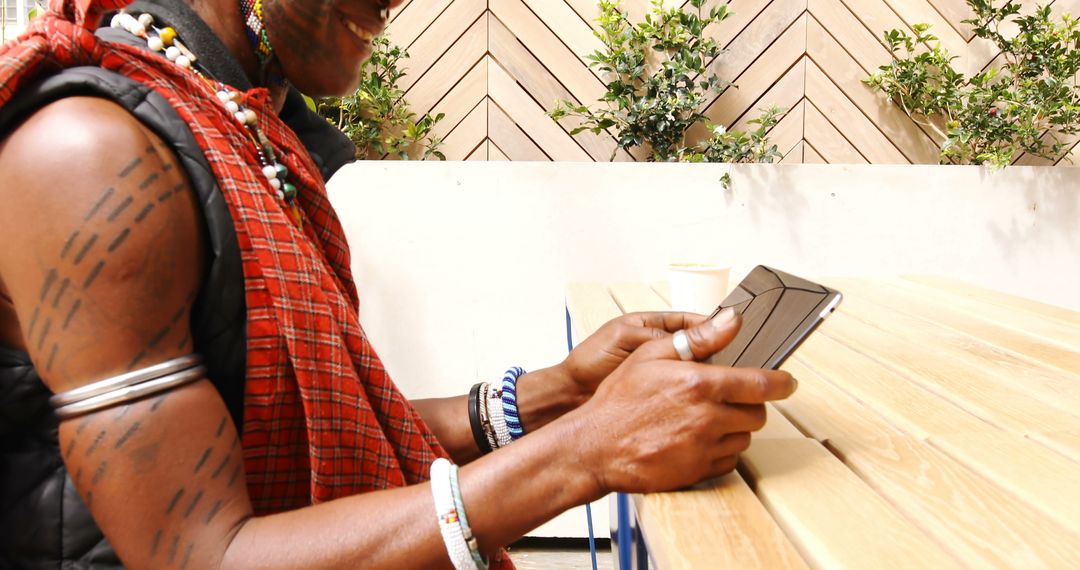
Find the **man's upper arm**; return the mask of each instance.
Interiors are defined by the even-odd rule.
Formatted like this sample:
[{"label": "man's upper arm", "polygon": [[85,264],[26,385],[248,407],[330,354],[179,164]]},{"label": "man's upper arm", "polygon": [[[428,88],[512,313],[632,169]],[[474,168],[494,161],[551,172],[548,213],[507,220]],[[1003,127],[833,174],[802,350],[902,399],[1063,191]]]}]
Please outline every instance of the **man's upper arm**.
[{"label": "man's upper arm", "polygon": [[4,182],[0,194],[0,237],[6,245],[0,252],[0,270],[17,309],[25,343],[42,378],[57,392],[191,351],[188,314],[202,277],[201,227],[194,198],[182,169],[166,145],[118,106],[101,99],[75,98],[48,105],[16,130],[0,148],[0,171]]},{"label": "man's upper arm", "polygon": [[[71,98],[46,106],[13,132],[0,147],[0,273],[15,306],[23,339],[40,376],[55,393],[192,353],[190,312],[203,277],[203,232],[195,196],[178,161],[165,144],[121,108],[102,99]],[[97,412],[61,423],[60,446],[69,473],[98,523],[125,563],[131,567],[214,566],[235,526],[250,515],[237,436],[221,398],[205,379],[150,398]]]}]

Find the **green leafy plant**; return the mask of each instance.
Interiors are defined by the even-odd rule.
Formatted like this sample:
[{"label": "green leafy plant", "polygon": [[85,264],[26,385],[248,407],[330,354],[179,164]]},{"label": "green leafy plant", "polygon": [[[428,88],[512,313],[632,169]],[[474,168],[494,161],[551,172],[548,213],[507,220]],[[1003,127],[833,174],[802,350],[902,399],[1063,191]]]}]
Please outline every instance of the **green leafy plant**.
[{"label": "green leafy plant", "polygon": [[[1068,12],[1055,21],[1048,6],[1039,6],[1029,15],[1020,15],[1021,5],[1016,1],[967,0],[976,17],[964,21],[972,26],[976,36],[994,42],[1001,51],[1003,64],[966,77],[951,66],[955,57],[942,48],[926,23],[912,26],[913,35],[897,29],[886,32],[883,37],[897,59],[863,81],[869,86],[886,94],[917,122],[925,126],[940,142],[941,163],[986,164],[998,168],[1008,165],[1023,152],[1057,161],[1068,151],[1061,137],[1080,133],[1080,88],[1076,76],[1080,69],[1080,25]],[[1016,33],[1007,37],[1001,30],[1006,21],[1015,26]]]},{"label": "green leafy plant", "polygon": [[398,158],[405,160],[413,158],[446,160],[439,149],[443,141],[434,134],[434,126],[445,117],[442,113],[434,115],[426,114],[419,118],[409,108],[397,83],[406,73],[399,68],[400,61],[409,57],[405,48],[394,45],[384,36],[373,39],[373,55],[362,65],[360,85],[354,93],[340,98],[321,98],[316,105],[319,113],[341,129],[356,145],[358,159]]},{"label": "green leafy plant", "polygon": [[[618,147],[628,151],[636,147],[647,148],[651,161],[771,162],[780,155],[776,147],[767,143],[766,134],[785,112],[774,107],[752,122],[758,127],[751,133],[729,131],[710,122],[702,111],[711,99],[733,85],[710,71],[709,65],[723,50],[716,40],[706,36],[706,30],[731,16],[726,3],[706,9],[706,0],[689,0],[687,9],[665,7],[663,0],[652,0],[651,9],[642,22],[631,23],[619,0],[600,0],[599,29],[593,33],[603,44],[604,48],[589,55],[590,64],[606,74],[606,93],[594,108],[560,100],[549,115],[558,122],[571,117],[580,121],[571,131],[572,136],[588,130],[596,135],[610,131]],[[690,142],[689,130],[699,125],[704,126],[709,134],[705,140]]]}]

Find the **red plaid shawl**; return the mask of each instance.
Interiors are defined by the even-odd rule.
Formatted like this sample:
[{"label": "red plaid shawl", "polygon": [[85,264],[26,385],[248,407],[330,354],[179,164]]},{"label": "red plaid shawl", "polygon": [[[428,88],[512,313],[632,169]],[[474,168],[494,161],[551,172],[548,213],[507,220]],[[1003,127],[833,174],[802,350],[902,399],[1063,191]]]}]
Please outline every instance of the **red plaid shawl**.
[{"label": "red plaid shawl", "polygon": [[256,150],[244,131],[197,77],[152,52],[100,41],[91,32],[103,13],[123,7],[131,0],[51,0],[49,13],[35,20],[21,39],[0,48],[0,105],[6,104],[20,87],[62,68],[94,64],[145,84],[166,98],[191,129],[217,179],[230,210],[240,246],[246,290],[248,345],[243,440],[248,487],[256,513],[268,514],[374,490],[425,482],[431,461],[446,454],[423,421],[390,380],[358,321],[358,297],[350,270],[350,256],[340,223],[329,203],[320,174],[296,136],[274,115],[264,88],[245,93],[246,104],[259,114],[259,123],[289,170],[305,219],[304,231],[295,227],[261,175]]}]

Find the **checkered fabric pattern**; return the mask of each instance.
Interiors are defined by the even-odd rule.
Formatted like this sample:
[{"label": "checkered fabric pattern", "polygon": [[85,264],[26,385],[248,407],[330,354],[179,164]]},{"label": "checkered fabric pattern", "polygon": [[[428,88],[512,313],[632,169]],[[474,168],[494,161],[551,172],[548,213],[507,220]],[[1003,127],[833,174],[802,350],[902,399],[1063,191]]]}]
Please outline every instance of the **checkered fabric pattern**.
[{"label": "checkered fabric pattern", "polygon": [[[357,293],[350,271],[350,254],[340,223],[329,202],[318,170],[294,133],[274,114],[265,88],[244,93],[244,105],[258,113],[259,124],[279,154],[298,190],[305,223],[302,230],[295,226],[260,170],[255,145],[202,80],[151,51],[103,42],[91,32],[102,15],[130,3],[122,0],[51,0],[49,13],[35,20],[19,40],[0,47],[0,105],[6,104],[20,87],[59,69],[83,65],[97,65],[148,85],[165,98],[190,127],[216,177],[230,209],[240,247],[246,288],[248,345],[243,440],[246,477],[253,506],[258,514],[274,513],[360,493],[427,481],[430,463],[446,454],[416,411],[392,383],[359,322]],[[495,568],[513,568],[504,551],[493,562]]]}]

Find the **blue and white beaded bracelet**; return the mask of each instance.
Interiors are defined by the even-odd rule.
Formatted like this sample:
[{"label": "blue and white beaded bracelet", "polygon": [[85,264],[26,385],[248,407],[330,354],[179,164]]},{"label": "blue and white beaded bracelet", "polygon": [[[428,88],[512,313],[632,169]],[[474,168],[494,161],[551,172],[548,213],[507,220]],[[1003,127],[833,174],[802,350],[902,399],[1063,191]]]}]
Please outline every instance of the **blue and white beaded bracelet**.
[{"label": "blue and white beaded bracelet", "polygon": [[504,375],[502,381],[502,408],[504,417],[512,440],[516,440],[520,438],[524,435],[524,430],[521,423],[519,410],[518,410],[516,389],[518,378],[526,372],[521,367],[511,367]]}]

